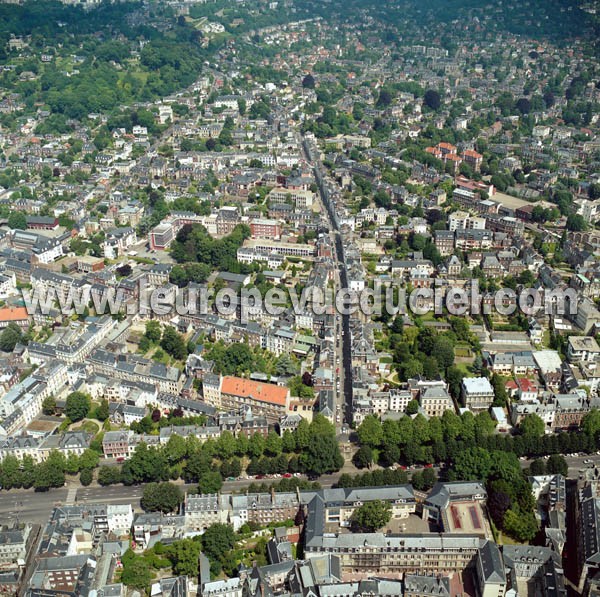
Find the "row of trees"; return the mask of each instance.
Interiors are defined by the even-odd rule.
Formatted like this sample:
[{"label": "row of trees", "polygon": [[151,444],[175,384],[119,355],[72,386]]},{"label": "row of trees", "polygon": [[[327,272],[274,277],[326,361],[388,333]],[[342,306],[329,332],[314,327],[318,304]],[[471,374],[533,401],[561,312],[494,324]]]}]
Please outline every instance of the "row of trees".
[{"label": "row of trees", "polygon": [[451,411],[446,411],[442,417],[433,417],[428,420],[419,414],[415,418],[405,417],[397,421],[389,420],[381,421],[373,416],[366,417],[357,430],[360,446],[367,446],[376,452],[380,463],[387,467],[399,462],[405,465],[436,463],[446,463],[468,448],[480,447],[490,451],[505,451],[518,457],[525,456],[532,457],[579,452],[592,452],[600,448],[600,414],[594,410],[585,417],[582,425],[583,433],[576,431],[545,435],[537,417],[526,417],[522,423],[519,436],[495,433],[495,423],[486,411],[475,415],[467,411],[460,416]]},{"label": "row of trees", "polygon": [[[352,476],[346,473],[341,475],[336,486],[339,487],[361,487],[392,486],[403,485],[409,483],[409,479],[408,472],[400,468],[393,469],[389,468],[384,468]],[[434,486],[438,479],[435,469],[433,467],[414,471],[410,479],[411,485],[418,490],[429,490]]]},{"label": "row of trees", "polygon": [[2,489],[33,488],[37,491],[46,491],[51,488],[63,487],[67,474],[72,475],[80,474],[80,481],[82,485],[88,485],[92,482],[93,470],[98,464],[100,455],[94,449],[86,449],[80,456],[74,455],[65,456],[62,452],[55,450],[51,451],[47,459],[40,463],[36,463],[31,456],[27,455],[20,459],[12,455],[7,455],[3,460],[0,469],[0,485]]},{"label": "row of trees", "polygon": [[197,482],[201,493],[213,493],[219,490],[225,477],[237,475],[243,469],[243,458],[250,458],[249,468],[257,474],[270,474],[274,472],[301,472],[313,475],[319,475],[338,471],[343,465],[344,461],[335,437],[335,429],[329,421],[320,415],[316,415],[311,423],[302,420],[295,432],[286,431],[281,438],[273,429],[266,437],[258,432],[247,439],[243,434],[237,437],[225,430],[217,441],[209,440],[201,444],[197,437],[184,438],[174,434],[164,447],[148,447],[145,443],[140,444],[131,458],[120,467],[101,466],[98,475],[99,484],[106,485],[118,483],[130,484],[164,481],[171,479],[183,478],[188,482]]}]

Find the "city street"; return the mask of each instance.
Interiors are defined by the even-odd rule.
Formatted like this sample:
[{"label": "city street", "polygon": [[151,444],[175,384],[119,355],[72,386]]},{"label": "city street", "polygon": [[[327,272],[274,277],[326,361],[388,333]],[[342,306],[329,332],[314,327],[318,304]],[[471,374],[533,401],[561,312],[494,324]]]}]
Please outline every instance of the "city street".
[{"label": "city street", "polygon": [[[116,485],[105,487],[94,486],[84,487],[71,486],[44,492],[36,492],[32,490],[15,490],[0,492],[0,524],[5,524],[18,517],[18,521],[44,524],[47,520],[55,505],[65,505],[68,501],[71,505],[94,504],[119,504],[130,503],[136,510],[140,510],[140,501],[143,491],[143,485],[133,486]],[[263,480],[249,479],[242,479],[224,483],[222,492],[239,492],[253,483],[258,484],[265,482],[276,482],[280,479],[267,479]],[[341,473],[330,475],[324,475],[318,480],[323,487],[330,487],[336,483]],[[184,492],[197,489],[197,484],[187,484],[180,483],[180,487]]]},{"label": "city street", "polygon": [[[95,504],[99,503],[114,504],[131,503],[135,510],[140,510],[140,500],[143,490],[143,485],[133,486],[116,485],[105,487],[93,486],[87,487],[71,486],[39,493],[32,490],[14,490],[0,493],[0,523],[4,524],[16,518],[20,521],[41,524],[48,520],[49,515],[55,505],[74,504]],[[600,467],[600,455],[565,456],[569,469],[569,478],[578,479],[581,470]],[[276,482],[280,479],[238,479],[238,480],[224,483],[222,492],[239,492],[253,483],[256,484]],[[332,487],[338,480],[341,474],[357,472],[348,464],[339,473],[321,476],[318,480],[322,487],[327,488]],[[197,484],[180,484],[182,491],[196,490]],[[522,467],[526,468],[531,461],[521,460]],[[593,464],[584,464],[585,460],[591,460]]]}]

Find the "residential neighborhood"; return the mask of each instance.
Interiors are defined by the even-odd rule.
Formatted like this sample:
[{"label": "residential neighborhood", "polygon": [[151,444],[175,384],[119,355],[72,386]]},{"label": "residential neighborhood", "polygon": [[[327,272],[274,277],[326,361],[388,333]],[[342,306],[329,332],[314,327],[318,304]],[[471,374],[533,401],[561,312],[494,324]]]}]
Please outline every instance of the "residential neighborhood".
[{"label": "residential neighborhood", "polygon": [[600,595],[600,68],[598,64],[598,12],[593,2],[470,3],[285,0],[144,0],[140,2],[6,0],[0,3],[0,581],[0,594],[34,597],[92,596],[323,597],[385,596],[500,597]]}]

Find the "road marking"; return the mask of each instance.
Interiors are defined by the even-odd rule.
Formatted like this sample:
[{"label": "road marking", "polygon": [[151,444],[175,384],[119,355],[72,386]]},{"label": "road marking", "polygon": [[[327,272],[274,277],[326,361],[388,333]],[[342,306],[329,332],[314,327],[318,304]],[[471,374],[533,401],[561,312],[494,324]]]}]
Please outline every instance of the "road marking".
[{"label": "road marking", "polygon": [[66,503],[67,504],[71,505],[75,503],[77,496],[77,487],[70,487],[67,494]]}]

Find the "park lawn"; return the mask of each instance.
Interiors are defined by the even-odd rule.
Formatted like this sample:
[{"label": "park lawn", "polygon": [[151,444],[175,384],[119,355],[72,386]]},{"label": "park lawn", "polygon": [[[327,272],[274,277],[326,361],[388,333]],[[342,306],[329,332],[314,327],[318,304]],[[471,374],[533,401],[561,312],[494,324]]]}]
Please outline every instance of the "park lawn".
[{"label": "park lawn", "polygon": [[460,370],[464,377],[473,377],[473,374],[469,367],[469,365],[465,363],[455,363],[454,365],[456,368]]},{"label": "park lawn", "polygon": [[472,350],[470,346],[467,344],[460,344],[455,347],[455,353],[456,357],[463,358],[472,358],[473,356]]},{"label": "park lawn", "polygon": [[77,423],[71,426],[71,431],[82,431],[96,435],[100,430],[100,426],[98,422],[87,419],[82,422]]},{"label": "park lawn", "polygon": [[502,531],[497,531],[498,535],[498,541],[497,541],[499,545],[522,545],[524,544],[518,541],[517,541],[509,536],[504,534]]}]

